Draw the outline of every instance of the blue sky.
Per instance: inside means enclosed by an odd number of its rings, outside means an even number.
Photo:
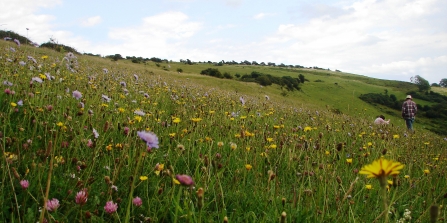
[[[1,0],[0,15],[0,30],[11,30],[23,35],[40,44],[49,41],[50,37],[61,43],[73,47],[82,52],[106,55],[119,53],[124,56],[156,57],[176,61],[187,59],[194,61],[216,61],[227,60],[283,63],[289,65],[316,66],[384,79],[410,81],[410,77],[420,75],[431,83],[438,83],[443,78],[447,78],[447,0],[305,0],[301,1],[279,0],[274,1],[258,0],[170,0],[147,1],[131,0],[126,1],[44,0],[17,0],[11,1]]]

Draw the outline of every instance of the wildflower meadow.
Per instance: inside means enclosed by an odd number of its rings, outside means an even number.
[[[106,59],[30,47],[0,40],[0,145],[2,154],[0,188],[0,221],[5,222],[430,222],[446,222],[447,185],[446,172],[447,139],[426,131],[407,133],[401,125],[374,125],[363,117],[336,113],[326,108],[317,109],[300,104],[285,103],[272,96],[243,94],[233,91],[196,83],[193,76],[181,79],[168,72],[123,65]]]

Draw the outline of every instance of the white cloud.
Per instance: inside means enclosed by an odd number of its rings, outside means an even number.
[[[93,16],[95,17],[91,17],[86,19],[82,21],[81,20],[81,25],[85,27],[91,27],[96,25],[102,22],[102,20],[101,16]]]
[[[274,15],[270,13],[259,13],[255,15],[254,14],[253,19],[254,19],[258,20],[263,19],[266,17]]]
[[[237,7],[241,5],[243,1],[244,0],[224,0],[225,4],[228,6],[233,7]]]
[[[150,55],[158,57],[167,58],[174,56],[174,52],[178,52],[182,50],[180,46],[184,47],[184,43],[198,31],[201,29],[201,24],[197,22],[191,22],[186,14],[179,12],[166,12],[160,14],[148,17],[142,19],[142,23],[134,27],[120,28],[114,28],[110,30],[108,36],[112,39],[120,41],[120,43],[116,45],[100,45],[95,47],[99,53],[108,54],[120,53],[127,56],[148,56]]]
[[[62,2],[59,0],[37,0],[33,1],[23,0],[16,0],[14,1],[6,1],[2,2],[0,9],[0,20],[2,24],[1,29],[6,30],[11,30],[21,35],[26,36],[32,40],[36,42],[40,43],[48,39],[48,32],[49,34],[52,27],[48,24],[56,18],[50,15],[42,15],[35,14],[39,8],[43,8],[52,7]],[[30,30],[26,30],[27,27]]]
[[[346,13],[339,14],[335,17],[329,17],[324,14],[318,14],[307,23],[279,25],[276,33],[265,39],[261,45],[268,46],[277,46],[277,50],[268,52],[284,63],[301,63],[311,66],[343,70],[345,68],[363,75],[373,75],[382,74],[386,77],[396,76],[403,80],[415,73],[420,75],[423,73],[430,77],[430,81],[434,82],[441,78],[441,68],[447,69],[447,63],[444,59],[447,55],[447,33],[445,28],[433,26],[433,23],[442,23],[442,19],[447,19],[446,14],[440,15],[438,8],[446,4],[440,0],[414,1],[402,0],[366,0],[358,1],[344,9]],[[266,54],[259,51],[260,55]],[[439,76],[433,76],[434,72]]]

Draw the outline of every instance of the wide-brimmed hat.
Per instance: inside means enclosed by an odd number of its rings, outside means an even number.
[[[407,95],[406,98],[407,99],[412,99],[412,96],[411,95]]]

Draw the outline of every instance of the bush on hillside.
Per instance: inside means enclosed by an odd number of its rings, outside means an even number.
[[[0,38],[4,40],[7,40],[9,37],[11,41],[15,39],[20,40],[18,41],[22,44],[33,44],[33,42],[27,38],[16,33],[12,31],[6,31],[0,30]]]
[[[47,48],[52,49],[59,52],[70,52],[78,54],[80,54],[77,50],[72,47],[61,44],[56,43],[52,42],[47,42],[42,44],[39,46],[43,48],[43,47]]]

